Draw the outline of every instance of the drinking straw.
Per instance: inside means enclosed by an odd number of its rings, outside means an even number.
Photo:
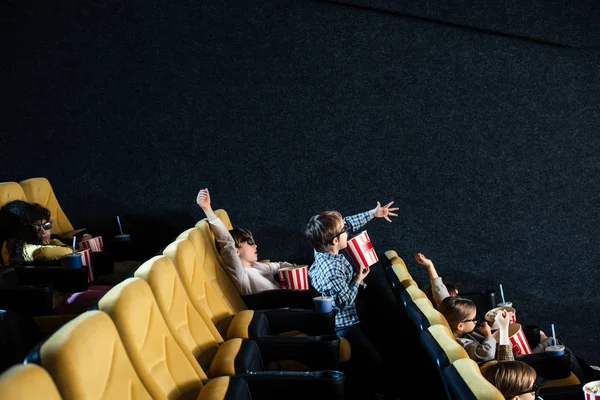
[[[73,236],[72,247],[72,254],[75,254],[76,238],[76,236]]]
[[[505,303],[505,298],[504,296],[502,284],[499,284],[500,292],[502,300],[502,303]]]
[[[557,345],[555,331],[554,323],[552,323],[551,326],[552,333],[554,346],[556,346]]]
[[[123,232],[120,220],[120,218],[121,217],[117,216],[117,221],[119,226],[120,234],[123,235]]]

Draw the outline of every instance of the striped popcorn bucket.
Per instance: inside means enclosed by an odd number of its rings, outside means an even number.
[[[351,258],[358,269],[368,268],[372,265],[378,262],[378,258],[366,230],[351,239],[349,239],[347,249]]]
[[[81,241],[76,244],[76,249],[80,250],[83,249],[91,249],[92,252],[103,252],[104,250],[104,246],[102,236],[96,236],[98,237],[94,237],[87,240]]]
[[[509,325],[509,339],[513,349],[514,356],[521,355],[531,354],[532,352],[531,348],[526,338],[524,331],[519,323],[513,323]],[[498,342],[499,339],[499,331],[492,333]]]
[[[94,279],[94,275],[92,267],[91,256],[91,249],[87,248],[87,249],[78,250],[77,253],[81,254],[82,258],[82,266],[86,268],[88,273],[88,282],[92,282]]]
[[[282,268],[278,270],[278,274],[280,279],[281,289],[309,290],[308,273],[308,266],[298,266],[296,267],[290,267]]]
[[[593,381],[589,382],[582,387],[585,396],[585,400],[600,400],[600,380],[595,380],[597,381]]]

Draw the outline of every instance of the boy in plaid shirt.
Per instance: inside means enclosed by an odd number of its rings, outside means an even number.
[[[381,376],[381,358],[371,342],[359,327],[359,319],[355,302],[358,292],[359,285],[366,286],[363,281],[370,272],[369,267],[357,271],[340,251],[346,248],[349,235],[357,231],[373,218],[384,218],[391,223],[390,216],[397,216],[398,207],[391,207],[393,201],[383,206],[377,201],[377,207],[369,211],[344,218],[338,211],[326,211],[312,217],[307,225],[306,234],[314,249],[314,261],[309,270],[309,279],[312,287],[323,295],[333,297],[333,309],[337,311],[335,324],[337,336],[346,338],[350,342],[352,350],[351,369],[346,380],[351,386],[347,392],[354,395],[357,400],[382,398],[375,392],[377,388],[369,388],[368,382],[377,382]]]

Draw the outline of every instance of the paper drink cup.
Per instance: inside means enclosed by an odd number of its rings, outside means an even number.
[[[595,380],[597,381],[593,381],[589,382],[582,387],[585,396],[585,400],[600,400],[600,380]]]
[[[509,325],[508,329],[510,329],[508,333],[510,342],[512,346],[514,356],[521,355],[531,354],[532,351],[526,338],[524,331],[519,323],[514,323]],[[492,333],[498,342],[499,339],[499,331]]]
[[[332,311],[332,297],[324,296],[318,296],[313,299],[316,313],[328,313]]]
[[[278,274],[280,278],[280,284],[283,289],[309,290],[308,271],[308,266],[304,265],[305,266],[289,267],[282,268],[278,270]]]
[[[91,254],[92,250],[88,248],[77,251],[77,254],[81,255],[81,259],[82,261],[81,265],[87,269],[88,275],[88,282],[92,282],[94,279],[94,275],[92,267],[91,256]]]
[[[73,254],[68,254],[63,256],[61,260],[62,260],[62,264],[66,267],[71,269],[80,268],[82,267],[82,258],[81,254],[77,253]]]
[[[103,241],[102,236],[98,236],[85,240],[81,241],[76,244],[76,248],[79,250],[84,249],[91,249],[92,252],[103,252],[104,250],[104,245]]]
[[[545,352],[550,355],[560,356],[565,354],[565,346],[561,345],[552,345],[545,348]]]
[[[378,258],[366,230],[359,234],[348,240],[347,245],[347,249],[356,267],[360,269],[365,269],[378,262]]]

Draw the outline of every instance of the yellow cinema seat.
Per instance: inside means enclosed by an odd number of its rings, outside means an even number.
[[[5,400],[20,400],[27,399],[50,400],[60,400],[62,399],[52,378],[45,369],[38,365],[32,364],[17,364],[4,371],[0,376],[0,399]]]
[[[23,190],[27,198],[30,203],[37,203],[43,206],[49,210],[51,214],[51,219],[53,222],[53,232],[51,233],[67,238],[71,238],[78,233],[86,230],[85,228],[81,229],[75,229],[62,209],[58,201],[50,182],[45,177],[37,177],[24,180],[19,183]]]

